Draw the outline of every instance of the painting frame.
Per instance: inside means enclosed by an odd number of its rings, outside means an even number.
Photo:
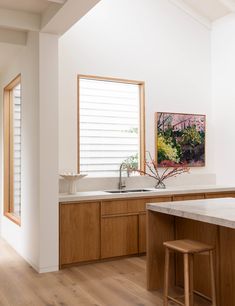
[[[206,137],[207,133],[206,128],[206,116],[205,114],[191,113],[169,112],[162,112],[158,111],[160,112],[155,112],[154,117],[155,118],[154,123],[154,130],[155,134],[154,135],[155,155],[155,159],[159,168],[161,168],[172,167],[172,168],[181,166],[183,165],[191,168],[202,168],[206,166]],[[158,126],[158,118],[159,114],[174,116],[181,116],[196,117],[200,118],[200,116],[203,123],[203,129],[204,135],[202,160],[198,164],[181,162],[179,163],[167,165],[167,166],[162,164],[159,162],[158,149],[158,133],[159,135]]]

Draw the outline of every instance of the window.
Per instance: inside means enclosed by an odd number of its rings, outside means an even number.
[[[14,222],[20,225],[21,207],[21,79],[20,74],[9,84],[4,88],[4,215],[6,216]]]
[[[127,161],[137,164],[139,168],[144,169],[144,163],[145,146],[144,131],[144,83],[140,82],[115,79],[84,76],[78,76],[78,171],[82,173],[86,173],[92,176],[117,176],[119,171],[120,163]]]

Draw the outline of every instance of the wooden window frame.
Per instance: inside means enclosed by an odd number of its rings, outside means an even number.
[[[21,226],[21,218],[15,215],[14,214],[14,151],[13,140],[14,142],[13,135],[13,98],[12,93],[13,95],[13,90],[17,85],[21,84],[21,76],[20,74],[10,82],[4,89],[3,113],[4,119],[3,117],[4,139],[4,174],[4,216],[6,217],[16,224]]]
[[[140,131],[139,135],[140,147],[140,168],[141,172],[146,170],[145,163],[146,148],[145,137],[145,82],[143,81],[137,81],[133,80],[123,79],[108,77],[104,77],[89,75],[84,75],[80,74],[78,75],[77,76],[77,145],[77,170],[79,174],[80,172],[80,104],[79,83],[80,79],[88,79],[92,80],[101,81],[121,83],[137,85],[139,86],[140,106],[139,111],[140,109],[140,116],[139,120],[140,124]]]

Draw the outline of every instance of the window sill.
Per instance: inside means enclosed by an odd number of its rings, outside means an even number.
[[[19,217],[17,217],[11,213],[4,213],[5,218],[6,217],[17,225],[20,226],[21,226],[21,218]]]

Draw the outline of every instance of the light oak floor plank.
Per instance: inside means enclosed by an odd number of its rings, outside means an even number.
[[[146,290],[146,257],[135,257],[87,265],[65,269],[58,272],[39,274],[32,269],[6,242],[0,239],[0,306],[162,306],[162,299],[161,292],[150,292]],[[207,306],[210,304],[200,299],[196,301],[195,306]]]

